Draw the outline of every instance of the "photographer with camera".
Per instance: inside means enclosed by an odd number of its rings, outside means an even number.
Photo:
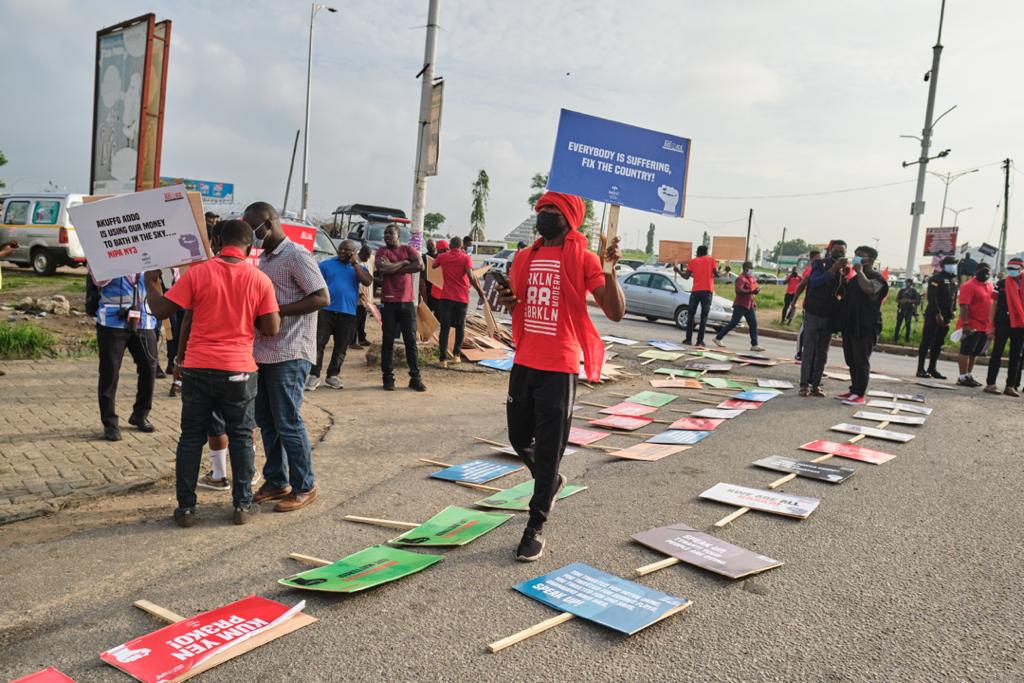
[[[845,297],[845,286],[851,269],[846,254],[846,243],[841,240],[833,240],[829,244],[827,257],[813,263],[807,282],[801,354],[800,396],[825,397],[820,385],[833,332],[837,331],[836,318]]]
[[[143,432],[152,432],[156,429],[149,420],[155,384],[157,364],[157,320],[152,314],[146,302],[146,288],[141,272],[131,276],[119,277],[103,283],[96,283],[91,276],[87,276],[86,313],[95,316],[99,363],[98,399],[105,440],[118,441],[122,439],[115,402],[121,365],[126,347],[137,366],[138,379],[135,403],[128,422]]]

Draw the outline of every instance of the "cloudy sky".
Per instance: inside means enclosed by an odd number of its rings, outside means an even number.
[[[727,0],[711,3],[688,0],[442,0],[437,73],[447,80],[439,175],[429,181],[428,210],[444,213],[451,231],[467,231],[471,184],[481,168],[491,176],[488,235],[498,239],[528,215],[529,178],[549,167],[559,108],[564,107],[693,139],[685,219],[668,219],[625,209],[619,226],[628,247],[638,244],[653,219],[659,239],[700,239],[701,233],[742,235],[748,208],[754,208],[753,242],[770,247],[788,225],[788,235],[818,242],[838,235],[853,243],[880,244],[883,260],[899,265],[905,261],[916,170],[899,165],[918,156],[917,141],[898,138],[921,130],[940,0],[864,0],[854,3],[813,0]],[[292,140],[303,119],[309,3],[289,0],[234,2],[0,0],[1,83],[6,96],[0,112],[0,148],[11,162],[0,173],[12,190],[42,190],[49,180],[71,191],[87,190],[96,30],[148,11],[173,21],[162,174],[234,182],[239,200],[282,201]],[[426,0],[337,0],[338,13],[317,16],[310,153],[311,211],[325,216],[342,203],[365,202],[409,209],[411,192]],[[958,105],[936,128],[933,152],[950,147],[952,154],[929,165],[935,172],[981,169],[951,184],[948,205],[960,210],[961,241],[996,243],[1001,217],[1002,159],[1012,157],[1024,166],[1024,90],[1018,86],[1024,4],[1010,0],[949,0],[936,113]],[[938,225],[944,184],[929,176],[923,225]],[[1022,200],[1011,195],[1010,250],[1024,248]],[[783,198],[765,196],[805,195],[885,184],[891,186],[864,191]]]

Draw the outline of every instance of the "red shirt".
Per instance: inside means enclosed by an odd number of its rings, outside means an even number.
[[[452,249],[447,252],[438,255],[434,263],[442,271],[444,284],[439,294],[439,298],[469,304],[469,281],[466,268],[472,268],[472,260],[470,256],[460,249]]]
[[[977,331],[985,332],[989,331],[989,326],[991,305],[994,297],[994,288],[991,282],[981,283],[976,278],[972,278],[960,286],[958,300],[959,305],[968,305],[968,316],[966,325]],[[959,320],[957,330],[964,326]]]
[[[412,273],[406,273],[386,274],[382,273],[381,298],[382,303],[403,303],[415,301],[412,282]],[[377,264],[381,264],[382,257],[393,263],[403,261],[421,262],[421,258],[417,250],[408,245],[400,245],[393,249],[386,246],[379,248],[376,253]]]
[[[566,309],[561,304],[561,247],[541,247],[530,261],[527,292],[517,294],[520,306],[525,306],[524,330],[515,354],[514,363],[538,370],[579,374],[580,348],[578,340],[569,332],[564,316]],[[598,256],[591,252],[584,252],[584,279],[586,290],[590,292],[604,284],[604,275]],[[528,260],[521,258],[513,261],[511,281],[516,282],[516,267]]]
[[[786,294],[794,294],[799,286],[799,285],[802,280],[801,276],[794,274],[790,274],[786,279]]]
[[[737,279],[735,283],[735,288],[736,294],[734,302],[735,306],[751,309],[755,307],[755,298],[754,293],[758,288],[756,280],[752,275],[741,274]]]
[[[229,263],[220,258],[213,258],[208,261],[190,266],[175,285],[166,293],[166,298],[193,313],[191,330],[182,367],[212,369],[234,372],[253,372],[258,369],[253,356],[254,324],[257,317],[279,310],[273,286],[268,276],[247,262]],[[236,246],[222,248],[220,255],[244,258],[243,254]]]
[[[700,256],[690,260],[687,267],[690,272],[693,279],[693,285],[691,291],[696,292],[709,291],[714,293],[714,272],[717,266],[717,262],[712,256]]]

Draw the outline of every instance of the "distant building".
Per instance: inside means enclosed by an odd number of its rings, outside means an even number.
[[[536,214],[532,214],[504,237],[506,242],[517,243],[521,241],[530,244],[538,237],[535,231],[536,221]]]

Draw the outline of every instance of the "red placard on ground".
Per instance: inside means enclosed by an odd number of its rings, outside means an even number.
[[[571,427],[568,442],[579,446],[586,446],[610,435],[608,432],[584,429],[583,428]]]
[[[588,424],[614,429],[633,431],[651,424],[653,420],[649,418],[641,417],[634,417],[619,415],[612,415],[596,420],[591,420]]]
[[[800,449],[828,454],[878,465],[883,464],[897,456],[852,444],[839,443],[822,440],[817,440],[801,445]]]
[[[720,419],[698,418],[688,417],[677,420],[668,426],[670,430],[701,431],[713,431],[726,420]]]
[[[11,681],[10,683],[75,683],[75,681],[52,666],[45,669]]]
[[[101,653],[102,660],[145,683],[160,683],[178,680],[210,658],[298,614],[304,606],[304,601],[292,607],[258,596],[251,596],[238,601],[175,623]]]
[[[646,415],[657,411],[658,408],[625,401],[598,411],[603,414],[627,416],[632,416],[637,417]]]
[[[761,403],[752,401],[746,401],[738,399],[726,399],[717,405],[717,408],[737,410],[753,410],[761,407]]]

